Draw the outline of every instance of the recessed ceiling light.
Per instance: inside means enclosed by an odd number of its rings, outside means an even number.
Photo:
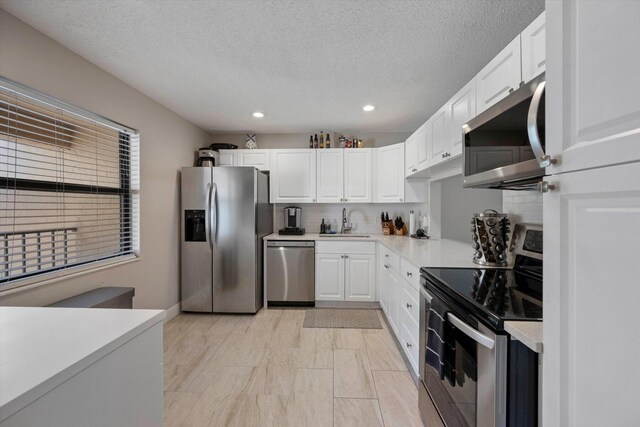
[[[376,107],[373,105],[366,105],[362,107],[363,111],[368,112],[369,112],[373,111]]]
[[[262,118],[266,115],[264,113],[257,111],[252,113],[252,116],[256,118]]]

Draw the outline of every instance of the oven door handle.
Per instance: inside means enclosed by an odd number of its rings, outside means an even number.
[[[449,322],[470,338],[477,342],[479,344],[489,349],[493,349],[496,341],[481,333],[464,322],[451,313],[450,312],[446,314]]]
[[[430,304],[433,299],[433,295],[432,297],[424,288],[421,288],[420,290],[423,296],[427,301]]]

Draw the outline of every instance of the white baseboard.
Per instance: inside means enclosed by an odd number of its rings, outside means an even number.
[[[375,301],[371,302],[360,302],[338,301],[315,301],[315,308],[359,308],[376,309],[380,309],[379,302]]]
[[[176,317],[176,316],[180,314],[181,310],[180,309],[180,302],[178,302],[178,303],[165,310],[166,315],[164,321],[165,323]]]

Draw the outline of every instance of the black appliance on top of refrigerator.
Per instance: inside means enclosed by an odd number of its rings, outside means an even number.
[[[186,167],[181,169],[181,227],[182,231],[181,248],[181,310],[190,312],[227,313],[255,313],[263,306],[263,249],[262,238],[273,231],[272,207],[269,202],[268,175],[252,167]]]

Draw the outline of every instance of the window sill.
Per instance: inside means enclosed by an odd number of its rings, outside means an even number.
[[[129,255],[113,260],[107,260],[99,261],[89,265],[83,265],[67,269],[54,272],[49,275],[45,278],[26,278],[4,286],[0,290],[0,298],[10,295],[34,289],[47,285],[96,272],[118,266],[138,261],[141,257],[138,255]]]

